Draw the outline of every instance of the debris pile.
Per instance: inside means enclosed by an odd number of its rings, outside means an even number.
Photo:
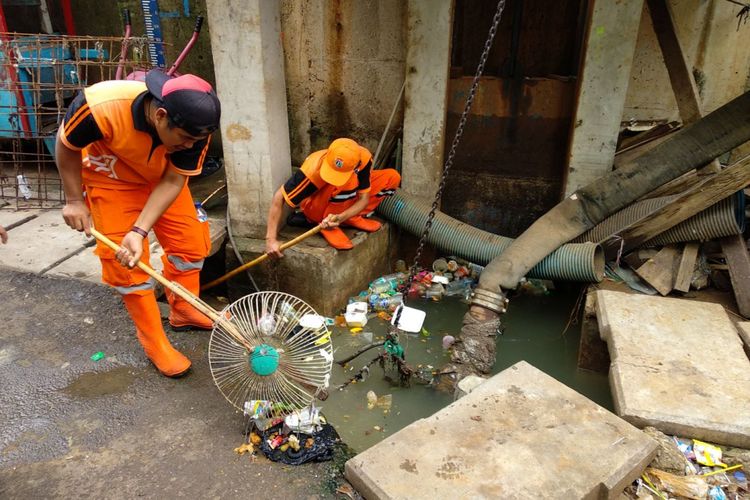
[[[721,447],[698,440],[666,435],[651,426],[643,430],[659,442],[659,448],[656,457],[642,475],[624,491],[627,498],[649,499],[686,498],[700,500],[723,500],[739,498],[750,498],[750,488],[744,468],[743,460],[748,460],[743,454],[731,449],[724,453]]]

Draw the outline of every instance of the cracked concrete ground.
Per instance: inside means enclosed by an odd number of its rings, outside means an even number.
[[[3,321],[0,340],[0,498],[64,497],[126,498],[170,498],[182,496],[197,498],[227,498],[261,494],[267,498],[325,498],[334,496],[323,489],[329,465],[314,463],[292,468],[270,462],[261,456],[254,463],[247,455],[239,456],[232,450],[242,443],[244,419],[224,399],[212,381],[207,362],[208,332],[168,333],[172,342],[194,362],[191,372],[182,379],[168,379],[158,374],[142,352],[119,297],[107,288],[87,283],[19,273],[0,267],[0,317]],[[89,358],[100,350],[107,356],[96,363]]]

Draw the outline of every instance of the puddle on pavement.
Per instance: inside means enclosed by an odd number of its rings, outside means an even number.
[[[84,373],[63,389],[63,392],[73,397],[86,398],[91,398],[114,394],[123,393],[131,385],[135,378],[135,374],[130,367],[119,367],[108,371],[102,372],[90,372]]]
[[[520,361],[524,360],[606,408],[613,407],[606,375],[577,370],[577,354],[580,335],[580,324],[574,324],[563,334],[578,296],[578,287],[568,286],[541,296],[518,296],[511,300],[509,311],[502,319],[506,331],[497,339],[497,359],[494,374]],[[365,381],[352,384],[342,391],[333,391],[327,401],[321,403],[324,413],[348,445],[359,453],[416,420],[429,416],[452,402],[453,396],[413,382],[410,388],[394,386],[384,379],[382,370],[377,363],[370,367],[370,376]],[[437,303],[416,298],[407,305],[427,311],[425,326],[430,336],[408,334],[401,339],[409,366],[430,365],[437,368],[448,362],[449,356],[442,348],[442,337],[446,334],[454,335],[459,331],[468,306],[457,298],[447,298]],[[374,340],[381,340],[387,330],[387,323],[377,318],[369,320],[363,331],[353,335],[348,328],[334,327],[333,342],[336,360],[344,358],[369,342],[362,333],[372,332]],[[337,386],[350,378],[363,366],[378,354],[379,349],[372,349],[349,363],[353,370],[334,364],[331,386]],[[391,411],[387,412],[377,406],[368,410],[367,391],[373,391],[377,396],[392,395]]]

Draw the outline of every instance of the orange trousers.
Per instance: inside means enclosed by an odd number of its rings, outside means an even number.
[[[164,264],[164,276],[171,280],[184,275],[199,274],[203,259],[207,256],[210,249],[210,238],[208,222],[200,222],[197,217],[196,210],[186,182],[180,194],[156,222],[153,229],[165,253],[162,257]],[[86,186],[86,195],[95,228],[117,243],[130,231],[151,193],[151,189],[133,190],[117,190]],[[115,258],[113,251],[98,241],[96,251],[102,265],[102,281],[110,285],[123,294],[135,293],[142,295],[151,292],[153,287],[147,274],[137,267],[130,269],[121,265]],[[148,240],[144,238],[142,261],[148,263],[150,258]]]
[[[338,214],[350,207],[358,200],[357,190],[358,186],[356,176],[354,174],[349,181],[342,186],[327,185],[317,191],[301,203],[300,208],[309,221],[319,223],[329,214]],[[363,216],[369,216],[386,196],[392,195],[399,186],[401,178],[399,173],[394,169],[372,170],[370,177],[371,186],[369,203],[358,215]]]

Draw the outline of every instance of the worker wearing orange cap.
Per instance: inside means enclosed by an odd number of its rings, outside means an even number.
[[[194,75],[183,75],[173,78],[159,70],[153,70],[146,75],[145,81],[104,81],[86,88],[72,101],[57,137],[55,157],[66,196],[63,216],[69,227],[89,234],[92,219],[96,229],[122,245],[116,253],[99,242],[96,251],[102,265],[102,280],[119,291],[136,328],[136,335],[148,357],[163,375],[178,376],[190,369],[191,361],[172,346],[165,335],[150,276],[134,265],[143,257],[148,262],[148,233],[153,229],[164,250],[164,276],[197,295],[199,290],[199,272],[211,246],[207,223],[199,220],[187,183],[188,177],[199,174],[207,151],[210,135],[219,125],[220,103],[209,83]],[[181,298],[168,293],[170,308],[169,321],[173,329],[212,329],[212,322]]]
[[[381,222],[368,218],[384,198],[393,194],[400,183],[400,174],[392,169],[372,170],[372,154],[352,139],[340,138],[333,141],[327,149],[310,154],[299,169],[274,195],[269,212],[266,239],[266,252],[275,257],[281,256],[278,232],[285,205],[293,209],[300,208],[308,222],[323,224],[321,233],[332,247],[342,250],[351,249],[354,245],[338,225],[349,226],[369,232],[377,231],[381,226]]]

